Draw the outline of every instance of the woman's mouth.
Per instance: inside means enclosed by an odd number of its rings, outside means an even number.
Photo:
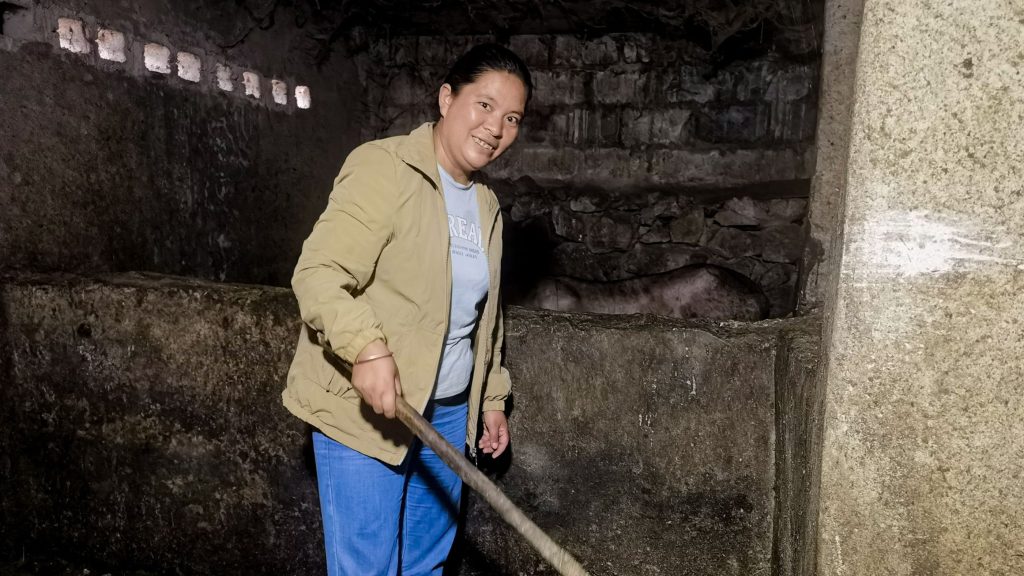
[[[493,152],[495,150],[495,146],[493,146],[482,140],[474,136],[472,138],[475,143],[482,148],[489,152]]]

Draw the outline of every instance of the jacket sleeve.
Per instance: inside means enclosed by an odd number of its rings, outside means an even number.
[[[353,151],[346,160],[335,182],[326,207],[304,244],[292,278],[292,285],[303,321],[317,331],[325,345],[350,364],[366,345],[376,339],[386,340],[381,323],[374,312],[364,300],[356,300],[352,295],[363,289],[372,277],[378,258],[393,234],[397,194],[394,161],[389,153],[377,146],[364,144]]]
[[[482,407],[483,411],[499,410],[504,411],[506,407],[506,402],[511,393],[511,381],[509,373],[503,365],[502,352],[504,333],[502,306],[500,300],[496,304],[496,319],[494,327],[493,346],[491,357],[490,370],[486,379]],[[499,212],[494,236],[499,244],[498,254],[499,262],[501,257],[502,219]],[[500,271],[499,273],[499,287],[500,285]]]

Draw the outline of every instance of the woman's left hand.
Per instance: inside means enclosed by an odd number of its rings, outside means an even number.
[[[509,441],[509,433],[507,420],[504,411],[485,411],[483,414],[483,432],[477,446],[486,454],[491,454],[493,458],[497,458],[504,452],[508,445]]]

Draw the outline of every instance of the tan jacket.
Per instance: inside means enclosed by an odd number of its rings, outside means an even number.
[[[395,355],[405,399],[422,413],[432,394],[447,332],[451,293],[448,220],[433,145],[432,124],[428,122],[407,135],[362,144],[348,156],[335,183],[326,208],[304,244],[292,281],[304,324],[282,397],[285,408],[324,434],[356,450],[392,465],[403,461],[413,435],[398,421],[378,416],[357,395],[350,382],[351,364],[364,346],[375,339],[384,339]],[[500,359],[503,331],[499,297],[502,226],[498,201],[491,190],[477,183],[481,225],[490,272],[490,287],[474,340],[474,370],[470,388],[467,442],[473,447],[480,410],[504,410],[511,383]],[[330,360],[320,344],[332,350],[342,362]]]

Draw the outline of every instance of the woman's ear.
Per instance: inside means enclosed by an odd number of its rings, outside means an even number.
[[[454,96],[451,85],[447,83],[441,85],[441,87],[439,91],[438,100],[440,116],[445,117],[449,108],[450,108],[451,102]]]

